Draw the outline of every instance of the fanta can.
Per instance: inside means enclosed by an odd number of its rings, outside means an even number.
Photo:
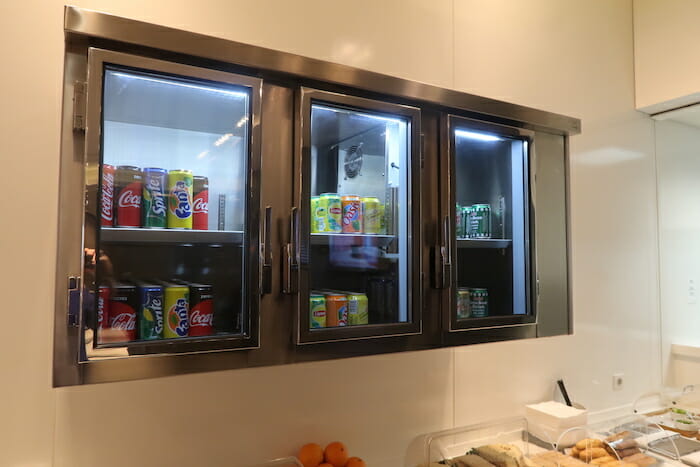
[[[189,321],[188,317],[189,311],[189,287],[183,285],[173,284],[166,284],[164,287],[164,319],[163,338],[176,338],[188,336],[189,330]]]
[[[342,211],[343,215],[342,220],[342,233],[362,233],[362,224],[363,218],[361,197],[350,195],[341,197],[342,205]]]
[[[167,224],[168,228],[192,229],[193,221],[193,210],[192,206],[193,198],[193,175],[191,170],[171,170],[168,175],[169,203],[168,201]]]
[[[323,214],[325,215],[324,229],[318,231],[322,232],[339,233],[342,231],[342,205],[341,198],[338,194],[330,193],[325,193],[320,196],[318,208],[323,210]]]

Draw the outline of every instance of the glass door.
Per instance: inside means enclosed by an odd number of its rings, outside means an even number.
[[[86,143],[87,150],[82,323],[83,360],[140,354],[175,353],[258,346],[259,271],[258,198],[260,153],[259,148],[260,79],[96,49],[90,49]]]
[[[518,325],[536,322],[532,298],[532,253],[531,194],[533,173],[530,154],[531,134],[525,130],[480,122],[449,115],[444,131],[445,154],[449,154],[449,216],[445,220],[443,241],[449,242],[446,246],[451,273],[446,275],[449,296],[447,310],[450,331],[478,328]]]
[[[287,254],[286,290],[293,293],[298,280],[297,343],[345,340],[420,333],[419,287],[414,287],[420,266],[417,237],[420,215],[418,191],[420,184],[419,150],[420,114],[416,108],[303,88],[300,93],[298,125],[298,209],[292,212],[292,237]],[[299,278],[293,277],[298,268]]]

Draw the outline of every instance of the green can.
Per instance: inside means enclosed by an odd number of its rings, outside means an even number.
[[[491,209],[489,204],[476,204],[471,207],[469,219],[469,233],[470,238],[481,239],[491,239]]]
[[[465,237],[465,234],[463,226],[462,217],[463,216],[462,207],[458,202],[455,209],[455,234],[457,238],[461,238]]]
[[[348,303],[348,325],[364,325],[368,324],[368,298],[366,294],[352,293],[348,293],[347,297]]]
[[[478,318],[487,317],[489,314],[488,297],[488,293],[487,289],[483,288],[472,288],[469,290],[470,296],[470,305],[471,317]]]
[[[310,294],[310,328],[322,328],[326,327],[326,304],[324,295],[320,294]]]
[[[339,233],[342,231],[342,209],[341,198],[338,194],[332,193],[325,193],[320,196],[318,207],[323,209],[325,214],[325,224],[323,230],[319,230],[320,232]]]
[[[462,238],[470,238],[471,236],[470,220],[473,209],[472,206],[462,206],[461,226],[462,234]]]
[[[459,288],[457,294],[456,307],[457,315],[457,319],[463,319],[471,317],[471,294],[469,288]]]
[[[325,218],[325,208],[320,205],[320,196],[311,196],[311,213],[310,217],[311,221],[311,233],[315,233],[324,232],[325,230],[326,219]]]
[[[168,171],[161,168],[144,168],[142,172],[143,176],[142,209],[142,227],[147,228],[166,228],[167,199],[165,191],[167,185]]]

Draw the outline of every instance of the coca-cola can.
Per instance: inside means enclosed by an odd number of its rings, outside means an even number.
[[[115,213],[116,216],[114,225],[118,227],[141,227],[141,211],[143,178],[141,170],[137,167],[133,166],[118,166],[116,170],[115,181],[116,200]]]
[[[110,333],[112,342],[126,342],[136,340],[136,311],[139,305],[139,299],[136,286],[130,284],[120,283],[113,288],[109,303],[109,320],[111,329]]]
[[[97,327],[96,331],[97,335],[97,342],[98,344],[102,343],[103,331],[109,327],[110,292],[110,288],[107,286],[99,286],[99,290],[97,302]]]
[[[190,284],[189,332],[189,336],[207,336],[213,334],[213,296],[213,289],[211,285],[199,284]]]
[[[202,230],[208,230],[208,211],[209,191],[208,178],[204,176],[193,176],[193,229]]]
[[[115,177],[115,167],[107,164],[103,164],[102,169],[101,198],[101,225],[111,227],[114,225],[114,217],[113,213],[114,209],[114,199]]]

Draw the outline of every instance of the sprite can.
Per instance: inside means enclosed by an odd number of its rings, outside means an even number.
[[[326,327],[326,304],[324,295],[320,294],[310,294],[310,326],[312,329],[317,328],[322,328]]]
[[[379,234],[381,231],[381,212],[379,199],[375,197],[366,197],[362,199],[363,225],[363,233],[368,234]]]
[[[163,305],[164,299],[162,286],[149,284],[141,284],[138,290],[139,294],[139,305],[137,310],[138,338],[144,340],[153,340],[162,338],[163,328]]]
[[[366,294],[348,293],[347,297],[348,317],[348,325],[364,325],[368,324],[368,299]]]
[[[330,193],[325,193],[320,196],[319,200],[318,209],[323,209],[325,225],[323,230],[319,230],[319,232],[323,232],[340,233],[342,230],[342,209],[341,198],[338,194]]]
[[[471,317],[470,289],[466,288],[459,288],[457,292],[457,298],[456,305],[457,311],[457,319],[463,319]]]
[[[185,285],[175,284],[167,284],[164,288],[164,321],[163,338],[176,338],[188,336],[189,332],[189,287]]]
[[[143,217],[142,224],[143,228],[166,228],[166,215],[167,211],[165,191],[168,174],[167,170],[160,168],[143,168],[143,184],[142,213]]]
[[[488,293],[487,289],[483,288],[469,288],[470,297],[470,301],[471,317],[477,318],[486,317],[489,315],[488,298]]]
[[[193,175],[191,170],[171,170],[168,175],[168,185],[169,197],[167,217],[167,227],[171,228],[192,229],[193,219],[193,209],[192,205],[193,197]]]
[[[491,209],[489,204],[476,204],[471,207],[471,211],[469,217],[469,234],[470,238],[481,239],[487,239],[491,238]]]
[[[464,231],[462,206],[457,202],[455,210],[455,234],[457,238],[462,238],[466,236]]]

